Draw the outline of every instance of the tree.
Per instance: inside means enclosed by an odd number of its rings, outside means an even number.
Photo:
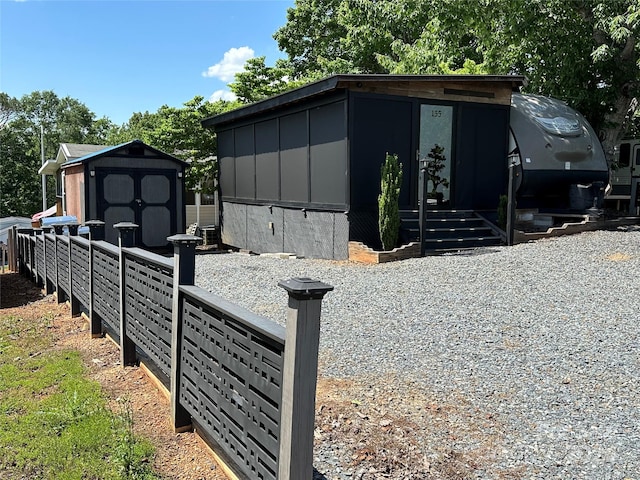
[[[372,2],[345,0],[296,0],[295,6],[288,11],[287,22],[275,35],[281,49],[286,52],[296,78],[331,73],[469,73],[520,74],[528,77],[529,82],[523,91],[558,97],[583,113],[601,136],[608,151],[623,136],[639,129],[638,99],[640,95],[640,5],[638,0],[383,0]]]
[[[449,188],[449,183],[448,179],[441,176],[440,173],[445,168],[446,158],[444,154],[445,148],[437,144],[435,144],[428,154],[427,168],[426,171],[428,179],[432,184],[431,195],[432,198],[437,198],[439,193],[437,190],[441,184],[444,188]]]
[[[347,53],[341,44],[341,39],[346,35],[347,29],[337,20],[338,12],[343,2],[342,0],[296,0],[295,7],[287,9],[287,23],[274,34],[274,38],[278,43],[280,49],[288,54],[288,60],[291,66],[293,79],[307,78],[313,72],[319,72],[324,69],[320,65],[329,60],[342,59]]]
[[[379,231],[382,244],[384,250],[391,250],[396,246],[400,225],[399,198],[403,175],[402,164],[398,164],[398,155],[391,155],[387,153],[384,164],[381,169],[381,192],[378,197],[379,217]]]
[[[99,141],[104,133],[104,129],[109,123],[107,119],[100,120],[100,128],[96,128],[94,115],[84,104],[68,96],[61,98],[51,91],[36,91],[17,99],[4,94],[0,97],[2,125],[0,131],[0,149],[2,165],[0,177],[0,211],[2,216],[30,216],[42,209],[41,177],[37,172],[41,165],[41,127],[43,132],[45,159],[55,158],[60,142],[86,143],[90,140]],[[48,205],[54,204],[55,199],[54,179],[48,178]]]
[[[239,106],[238,102],[219,101],[214,103],[207,101],[201,96],[196,96],[179,108],[163,105],[155,112],[134,113],[126,124],[111,131],[107,137],[108,143],[114,145],[138,139],[156,148],[186,161],[191,165],[186,177],[186,185],[189,189],[211,193],[204,187],[209,184],[206,180],[212,178],[217,170],[217,163],[215,156],[217,150],[216,137],[214,132],[201,126],[201,120],[222,113]]]
[[[241,103],[251,103],[262,100],[287,90],[303,85],[306,81],[292,81],[293,70],[287,63],[282,60],[278,60],[272,68],[265,65],[265,56],[249,59],[244,66],[244,71],[236,74],[234,82],[230,83],[230,88]]]

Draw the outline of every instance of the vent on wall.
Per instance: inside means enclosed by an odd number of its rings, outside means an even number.
[[[127,150],[128,155],[135,156],[143,156],[144,154],[144,146],[142,145],[135,145],[135,144],[128,147]]]

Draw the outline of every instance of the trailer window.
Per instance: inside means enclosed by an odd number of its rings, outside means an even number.
[[[630,155],[631,151],[629,142],[620,144],[619,154],[618,167],[630,167]]]

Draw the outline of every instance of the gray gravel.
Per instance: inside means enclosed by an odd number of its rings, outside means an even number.
[[[599,231],[517,245],[370,266],[318,260],[272,258],[239,254],[202,255],[197,257],[196,284],[284,325],[287,293],[276,285],[279,280],[304,275],[335,286],[323,301],[320,376],[356,380],[387,392],[396,388],[400,397],[407,388],[440,405],[456,405],[460,410],[450,417],[456,431],[469,434],[450,441],[448,448],[460,452],[484,452],[483,461],[460,478],[593,479],[640,479],[640,231],[632,228],[627,231]],[[316,446],[316,468],[329,479],[370,478],[350,467],[350,456],[323,444]],[[427,422],[416,431],[428,461],[435,461],[436,445]],[[442,478],[419,473],[414,478]]]

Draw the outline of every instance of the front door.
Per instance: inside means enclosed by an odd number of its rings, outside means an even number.
[[[452,151],[453,117],[453,106],[442,105],[422,104],[420,108],[420,116],[419,149],[418,156],[420,161],[427,161],[427,180],[428,207],[439,208],[451,208],[451,186],[453,158]]]
[[[148,249],[167,246],[167,237],[176,232],[175,171],[163,169],[153,170],[107,169],[96,169],[97,217],[105,222],[105,239],[112,244],[118,244],[118,233],[112,225],[122,222],[133,222],[140,226],[136,232],[136,244]]]

